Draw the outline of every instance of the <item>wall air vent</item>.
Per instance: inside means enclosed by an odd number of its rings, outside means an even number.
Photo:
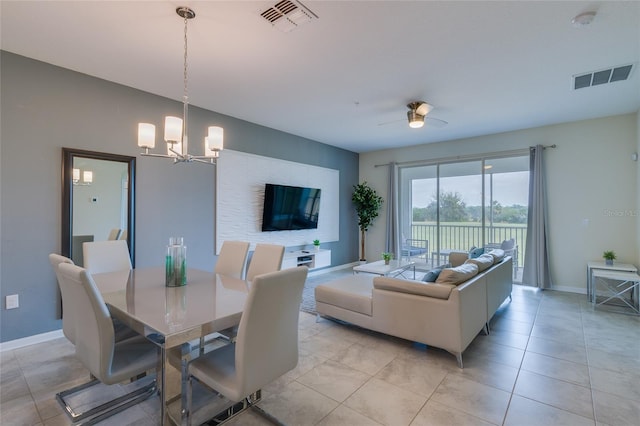
[[[630,64],[621,66],[572,76],[572,88],[575,90],[588,87],[620,81],[623,81],[628,79],[635,64]]]
[[[291,32],[299,26],[319,17],[300,2],[296,0],[282,0],[259,14],[275,28],[283,32]]]

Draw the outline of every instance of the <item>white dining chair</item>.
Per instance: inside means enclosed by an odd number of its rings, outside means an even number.
[[[257,244],[250,262],[246,276],[246,281],[253,281],[254,278],[259,275],[270,272],[279,271],[281,268],[285,247],[281,245],[265,244],[261,244]]]
[[[249,242],[233,241],[224,241],[220,250],[220,253],[216,261],[214,272],[220,274],[234,277],[239,279],[243,279],[248,255],[249,246]]]
[[[131,270],[132,266],[129,252],[126,240],[115,240],[111,241],[96,241],[83,243],[83,249],[84,265],[88,272],[92,274],[127,270]]]
[[[84,403],[79,406],[87,411],[77,413],[66,398],[100,382],[106,385],[112,385],[139,377],[156,368],[158,364],[158,347],[141,336],[134,337],[116,342],[112,319],[106,305],[91,276],[85,269],[69,263],[59,263],[58,268],[61,286],[65,299],[70,303],[65,303],[74,318],[75,348],[75,355],[88,370],[94,379],[88,382],[56,394],[56,398],[74,423],[86,419],[82,424],[92,424],[123,410],[147,398],[156,391],[155,380],[127,394],[88,409]]]
[[[73,308],[65,304],[68,303],[68,297],[65,297],[65,289],[61,284],[60,274],[58,267],[61,263],[74,264],[72,260],[66,257],[53,253],[49,254],[49,260],[56,276],[61,295],[62,303],[62,325],[63,333],[70,342],[75,344],[75,321],[73,317]]]
[[[188,424],[192,424],[197,414],[193,412],[193,382],[196,380],[215,392],[233,402],[243,402],[245,407],[255,404],[261,388],[296,367],[298,360],[298,328],[299,310],[308,268],[302,266],[256,276],[251,285],[241,318],[236,341],[192,360],[187,367],[188,377],[186,401],[187,418]]]

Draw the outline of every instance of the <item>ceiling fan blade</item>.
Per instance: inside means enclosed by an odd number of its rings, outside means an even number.
[[[428,117],[425,117],[425,123],[433,127],[441,128],[446,126],[449,123],[447,121],[436,118],[430,117],[426,116]]]
[[[415,110],[416,113],[420,115],[425,116],[433,109],[433,106],[425,102],[420,102],[417,106]]]

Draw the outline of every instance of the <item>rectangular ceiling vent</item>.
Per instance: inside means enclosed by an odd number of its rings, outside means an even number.
[[[299,26],[319,17],[300,2],[296,0],[282,0],[260,13],[261,16],[266,20],[275,28],[286,33],[294,30]]]
[[[572,88],[575,90],[583,88],[605,84],[614,82],[627,80],[631,73],[634,64],[629,64],[617,67],[573,76],[572,83]]]

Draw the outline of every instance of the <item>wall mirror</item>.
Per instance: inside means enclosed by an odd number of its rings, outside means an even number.
[[[122,239],[127,241],[132,262],[134,266],[135,218],[135,157],[66,148],[62,148],[62,240],[61,249],[62,255],[71,258],[78,266],[84,266],[81,243],[91,241],[102,241],[112,239]]]

